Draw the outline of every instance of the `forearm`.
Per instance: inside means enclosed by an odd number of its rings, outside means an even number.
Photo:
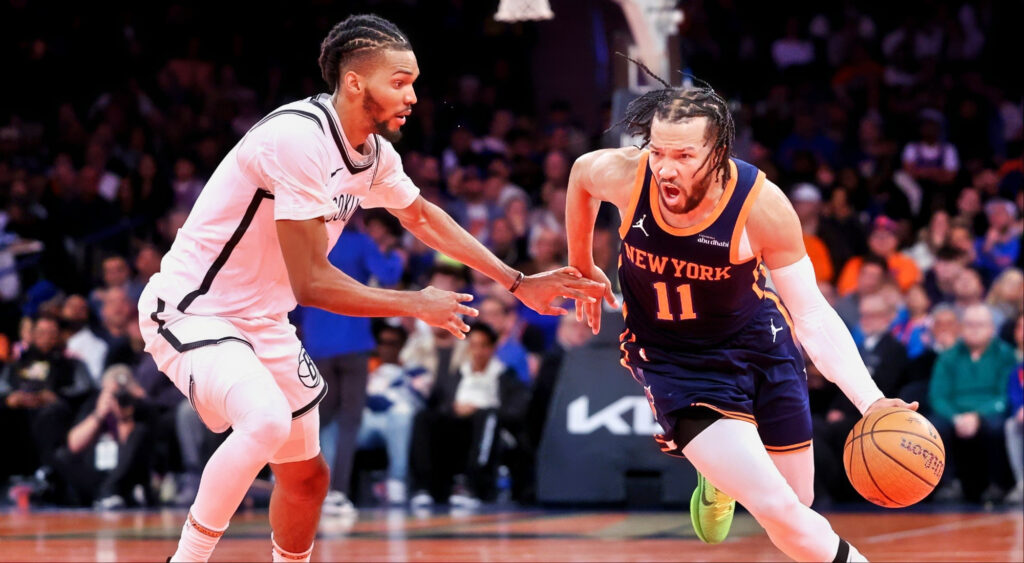
[[[372,288],[362,284],[335,268],[331,267],[318,276],[314,277],[309,286],[296,296],[301,305],[323,309],[338,314],[356,317],[416,316],[416,292]]]
[[[869,374],[846,326],[820,293],[816,285],[812,265],[806,256],[796,263],[772,271],[772,279],[793,318],[797,337],[812,360],[826,378],[836,384],[862,414],[872,403],[884,396]]]
[[[427,203],[420,217],[413,221],[403,221],[403,226],[424,243],[431,247],[483,274],[507,288],[512,286],[520,273],[504,263],[446,213],[435,205]]]
[[[569,265],[582,269],[587,269],[593,265],[593,230],[600,206],[600,201],[593,197],[576,181],[571,180],[567,191],[566,212],[566,225],[568,240],[568,255]]]
[[[68,435],[67,443],[69,451],[73,454],[79,453],[87,447],[94,440],[96,432],[100,429],[101,417],[95,413],[91,413],[71,430]]]

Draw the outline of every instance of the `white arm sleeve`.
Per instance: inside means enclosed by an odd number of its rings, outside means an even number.
[[[793,319],[797,336],[811,359],[826,378],[836,384],[862,414],[874,402],[884,396],[871,377],[846,326],[818,289],[811,260],[805,255],[802,259],[791,265],[771,270],[772,281]]]

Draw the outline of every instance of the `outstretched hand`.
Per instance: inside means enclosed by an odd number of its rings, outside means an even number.
[[[602,308],[600,300],[589,302],[583,302],[577,299],[576,304],[576,321],[585,321],[595,336],[600,332]],[[603,287],[602,295],[604,300],[613,308],[618,308],[619,306],[612,290],[612,285],[606,274],[598,266],[592,266],[590,271],[582,273],[584,276],[596,282],[600,283]]]
[[[473,300],[473,296],[468,294],[456,293],[429,286],[419,291],[419,307],[416,316],[431,326],[445,329],[459,339],[464,339],[470,327],[463,321],[463,316],[475,317],[479,315],[478,310],[463,304]]]
[[[538,313],[549,315],[565,315],[568,311],[562,307],[552,305],[552,301],[559,297],[574,299],[578,302],[595,303],[599,300],[604,290],[604,285],[586,278],[575,267],[564,267],[556,270],[547,271],[525,277],[516,290],[514,294],[520,301]]]

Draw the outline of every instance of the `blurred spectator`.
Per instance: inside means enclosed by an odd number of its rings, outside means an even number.
[[[133,279],[130,267],[126,259],[121,256],[109,256],[103,260],[102,266],[103,276],[103,285],[92,291],[89,297],[90,304],[94,312],[99,313],[104,300],[104,293],[111,288],[119,288],[123,290],[132,304],[137,304],[144,285]]]
[[[838,299],[834,305],[836,311],[847,326],[852,330],[859,325],[860,301],[866,296],[875,294],[880,291],[889,276],[885,261],[880,257],[873,255],[868,255],[860,259],[856,285],[852,292]]]
[[[141,246],[136,255],[134,265],[137,273],[135,277],[134,282],[137,286],[142,287],[149,281],[150,277],[159,271],[163,254],[154,244],[146,243]],[[137,303],[137,297],[135,302]]]
[[[995,312],[995,317],[1004,319],[1003,323],[997,326],[1001,338],[1008,343],[1014,343],[1013,328],[1017,316],[1024,312],[1024,272],[1016,268],[1010,268],[1003,271],[992,283],[985,301]]]
[[[807,65],[814,61],[815,53],[813,44],[802,35],[800,28],[800,20],[796,17],[789,17],[785,25],[785,35],[771,43],[771,54],[777,68],[783,70],[789,67]]]
[[[100,317],[100,325],[99,336],[107,343],[108,349],[105,362],[106,366],[122,363],[134,365],[135,361],[135,355],[132,349],[130,339],[130,326],[138,323],[135,301],[131,301],[125,290],[119,287],[111,287],[104,292]]]
[[[57,318],[40,316],[33,324],[31,345],[17,360],[5,366],[0,373],[0,426],[4,430],[5,441],[4,455],[0,457],[0,479],[13,475],[30,475],[41,465],[53,466],[56,450],[63,443],[72,414],[92,388],[87,368],[79,361],[64,356]]]
[[[1003,432],[1007,399],[1006,393],[1007,375],[1014,367],[1016,360],[1013,350],[1001,340],[994,338],[995,328],[989,308],[984,305],[972,305],[963,312],[963,339],[940,356],[935,365],[929,391],[930,404],[934,415],[932,419],[946,446],[948,479],[958,478],[966,498],[975,502],[986,496],[993,498],[1000,495],[1001,468],[1006,464]],[[949,480],[947,494],[935,493],[941,498],[956,495],[955,485]]]
[[[919,184],[923,202],[922,210],[927,212],[953,204],[949,190],[960,168],[958,152],[956,147],[941,139],[944,119],[941,113],[935,110],[928,109],[921,112],[920,136],[918,140],[908,143],[903,150],[902,159],[904,170]]]
[[[100,379],[106,364],[109,346],[105,340],[96,335],[89,323],[90,311],[87,301],[80,295],[70,295],[65,300],[61,309],[61,322],[66,335],[66,352],[71,357],[76,358],[84,363],[97,387]]]
[[[94,505],[98,508],[107,510],[140,503],[147,504],[151,501],[148,492],[152,446],[148,424],[141,419],[137,404],[144,392],[133,378],[129,366],[117,363],[104,372],[99,392],[83,406],[75,424],[67,434],[65,447],[57,453],[56,471],[68,485],[71,505]],[[135,494],[136,486],[142,489],[142,495]]]
[[[520,340],[520,333],[523,327],[518,322],[517,308],[515,303],[502,300],[495,296],[484,299],[478,306],[479,313],[478,320],[493,328],[498,335],[498,340],[495,357],[514,370],[521,381],[527,386],[531,385],[532,380],[527,357],[527,352]]]
[[[1006,443],[1006,449],[1015,480],[1015,486],[1005,499],[1006,503],[1021,504],[1024,500],[1024,315],[1018,315],[1015,322],[1014,337],[1016,348],[1017,365],[1010,374],[1008,388],[1008,417],[1005,425]]]
[[[814,184],[803,183],[796,186],[789,195],[794,208],[801,222],[804,244],[815,271],[817,281],[823,281],[832,282],[835,271],[829,249],[825,242],[816,234],[821,225],[821,192]]]
[[[413,508],[421,508],[432,503],[431,493],[439,497],[450,491],[449,503],[456,507],[477,508],[481,500],[491,498],[495,487],[496,455],[495,448],[499,447],[498,432],[502,428],[514,433],[521,432],[530,394],[512,370],[494,356],[498,334],[484,323],[478,322],[472,326],[468,336],[468,358],[449,373],[439,377],[434,386],[428,404],[416,417],[412,452],[413,490],[417,491],[412,500]]]
[[[969,261],[968,255],[962,250],[947,244],[936,251],[934,263],[931,269],[926,272],[923,281],[923,286],[928,294],[930,300],[933,304],[946,303],[952,303],[955,298],[955,282],[966,268]]]
[[[835,143],[821,132],[813,115],[807,112],[800,112],[794,118],[793,132],[780,143],[778,150],[778,161],[784,171],[791,172],[799,172],[799,166],[798,159],[803,158],[811,158],[811,171],[816,171],[819,165],[826,165],[833,167],[837,163],[838,149]]]
[[[969,223],[964,218],[957,218],[951,225],[949,237],[949,245],[964,253],[967,258],[966,264],[975,264],[977,256],[974,241],[974,235]]]
[[[347,317],[320,309],[303,307],[295,312],[306,352],[319,369],[327,384],[327,393],[319,407],[321,426],[321,444],[332,473],[330,491],[323,507],[325,514],[350,514],[356,511],[348,495],[360,421],[365,404],[369,355],[375,347],[369,318]],[[367,234],[351,227],[344,230],[328,257],[331,263],[357,281],[364,284],[372,282],[384,286],[392,286],[400,280],[404,261],[396,248],[399,240],[389,221],[372,213],[365,217]]]
[[[917,241],[911,248],[906,251],[907,255],[911,257],[921,272],[928,272],[934,265],[937,251],[947,243],[950,224],[950,217],[947,212],[940,210],[933,213],[927,227],[920,230]]]
[[[979,237],[975,243],[978,266],[986,281],[991,281],[1004,270],[1017,262],[1020,255],[1021,233],[1016,227],[1018,210],[1012,202],[1001,199],[994,199],[985,204],[985,210],[989,225],[989,229],[984,237]]]
[[[921,355],[929,344],[928,328],[931,303],[925,290],[919,285],[915,285],[908,290],[905,296],[906,306],[899,312],[892,328],[893,335],[906,347],[908,359],[913,359]]]
[[[399,363],[399,354],[406,341],[407,333],[401,326],[383,325],[376,333],[378,366],[370,373],[367,382],[367,400],[357,438],[358,449],[385,447],[388,458],[388,478],[386,484],[386,498],[389,503],[402,505],[406,500],[406,490],[413,422],[416,413],[423,407],[426,396],[429,392],[430,378],[423,368],[407,369]]]
[[[971,306],[983,303],[985,295],[984,288],[980,274],[972,268],[965,268],[959,275],[954,283],[954,298],[953,305],[962,318],[967,308]],[[996,327],[1001,327],[1002,323],[1005,319],[1001,311],[989,309]]]
[[[486,240],[488,236],[488,229],[490,221],[498,215],[497,201],[487,200],[484,186],[479,169],[474,166],[464,166],[456,169],[449,175],[448,180],[451,194],[457,198],[445,208],[457,222],[478,240]]]
[[[898,250],[899,238],[899,224],[885,216],[880,216],[875,219],[868,240],[868,247],[871,252],[885,260],[890,272],[902,291],[905,291],[920,280],[920,272],[912,259]],[[854,290],[860,267],[863,257],[853,257],[843,268],[837,283],[837,289],[840,295],[847,295]]]
[[[191,209],[203,188],[205,183],[197,174],[195,163],[190,158],[181,157],[176,160],[174,167],[174,179],[171,184],[171,188],[174,195],[174,206],[182,208]]]

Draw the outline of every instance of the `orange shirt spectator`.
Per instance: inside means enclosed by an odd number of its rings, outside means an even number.
[[[804,233],[803,238],[806,251],[812,263],[815,273],[816,281],[821,282],[831,282],[834,275],[834,271],[829,250],[822,240],[816,235]]]
[[[902,291],[906,291],[920,280],[921,273],[913,259],[897,250],[898,242],[898,224],[890,218],[880,215],[873,223],[873,227],[868,239],[868,246],[870,251],[885,259],[891,275]],[[837,290],[841,296],[849,294],[855,290],[862,257],[853,257],[844,265],[837,283]]]

